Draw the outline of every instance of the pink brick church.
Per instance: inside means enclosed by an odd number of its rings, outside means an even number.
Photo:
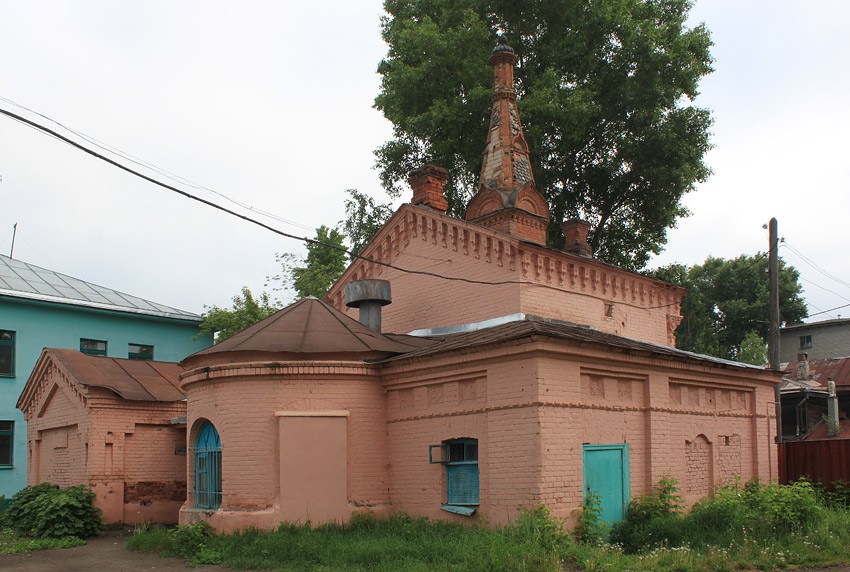
[[[569,517],[591,489],[601,495],[605,520],[621,519],[630,496],[648,491],[664,474],[673,474],[691,503],[727,479],[776,476],[769,411],[777,378],[759,368],[676,350],[673,332],[680,320],[681,289],[592,259],[587,242],[588,224],[577,220],[565,222],[566,251],[546,248],[547,204],[535,185],[513,91],[514,51],[502,44],[493,51],[495,94],[479,189],[462,220],[447,216],[442,188],[447,172],[428,165],[411,174],[412,202],[401,207],[330,290],[324,301],[305,299],[217,345],[186,358],[181,383],[187,395],[190,492],[179,518],[183,524],[205,519],[221,530],[250,526],[271,527],[282,521],[346,520],[353,511],[365,509],[461,520],[480,517],[496,524],[511,521],[522,507],[545,502],[558,516]]]
[[[776,377],[763,369],[677,350],[673,333],[679,322],[682,289],[594,260],[587,243],[588,223],[575,219],[564,224],[565,251],[546,248],[548,204],[535,187],[513,87],[514,51],[502,43],[492,53],[496,91],[479,186],[463,221],[446,215],[445,170],[429,165],[411,174],[412,202],[400,208],[333,286],[324,301],[306,298],[181,363],[180,386],[186,397],[188,498],[178,513],[181,524],[206,520],[220,530],[275,526],[282,521],[343,521],[360,509],[466,521],[480,518],[496,524],[511,521],[521,508],[544,502],[559,517],[570,518],[589,490],[601,495],[604,520],[620,520],[631,496],[646,492],[666,473],[674,476],[691,503],[728,478],[776,477],[771,414]]]

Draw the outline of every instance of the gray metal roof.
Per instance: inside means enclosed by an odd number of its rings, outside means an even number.
[[[0,254],[0,296],[5,296],[122,312],[193,321],[200,321],[201,317],[195,314],[126,294],[4,256]]]

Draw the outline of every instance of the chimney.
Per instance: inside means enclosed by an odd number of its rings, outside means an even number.
[[[806,352],[798,352],[797,357],[799,364],[797,374],[797,381],[807,381],[811,379],[810,366],[808,360],[808,356]]]
[[[359,317],[360,323],[377,332],[381,332],[381,307],[391,303],[391,289],[389,281],[373,279],[348,282],[345,287],[346,306],[351,307],[358,307],[360,312]]]
[[[837,394],[834,380],[831,377],[828,381],[827,417],[828,416],[830,420],[829,435],[834,436],[840,434],[840,426]]]
[[[576,218],[565,221],[561,226],[565,239],[563,250],[568,253],[586,257],[592,257],[592,252],[590,246],[587,240],[590,224],[586,221]]]
[[[442,213],[446,212],[448,207],[448,203],[444,195],[443,189],[447,178],[447,173],[446,169],[430,164],[426,164],[416,169],[409,174],[408,181],[413,190],[413,195],[412,204],[417,205],[424,205]]]

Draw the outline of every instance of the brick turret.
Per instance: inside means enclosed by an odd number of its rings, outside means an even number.
[[[546,245],[546,228],[549,221],[548,204],[536,187],[529,159],[529,148],[524,136],[517,109],[514,85],[514,66],[518,58],[502,37],[492,52],[490,61],[494,69],[494,84],[493,107],[478,190],[468,205],[466,217],[468,221],[541,245]]]

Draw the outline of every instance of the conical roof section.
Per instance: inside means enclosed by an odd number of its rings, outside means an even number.
[[[536,188],[529,155],[529,147],[525,138],[517,107],[517,97],[514,85],[514,66],[518,58],[503,37],[491,53],[490,62],[494,70],[494,88],[492,112],[477,193],[467,206],[466,220],[542,244],[546,242],[545,227],[549,220],[549,210],[545,199]],[[517,233],[520,227],[533,227],[532,234]]]
[[[329,305],[313,297],[307,297],[277,312],[271,316],[243,330],[218,344],[189,356],[184,362],[193,361],[198,357],[240,352],[279,354],[336,354],[340,353],[393,354],[405,353],[431,342],[426,339],[395,335],[391,337],[372,330]]]

